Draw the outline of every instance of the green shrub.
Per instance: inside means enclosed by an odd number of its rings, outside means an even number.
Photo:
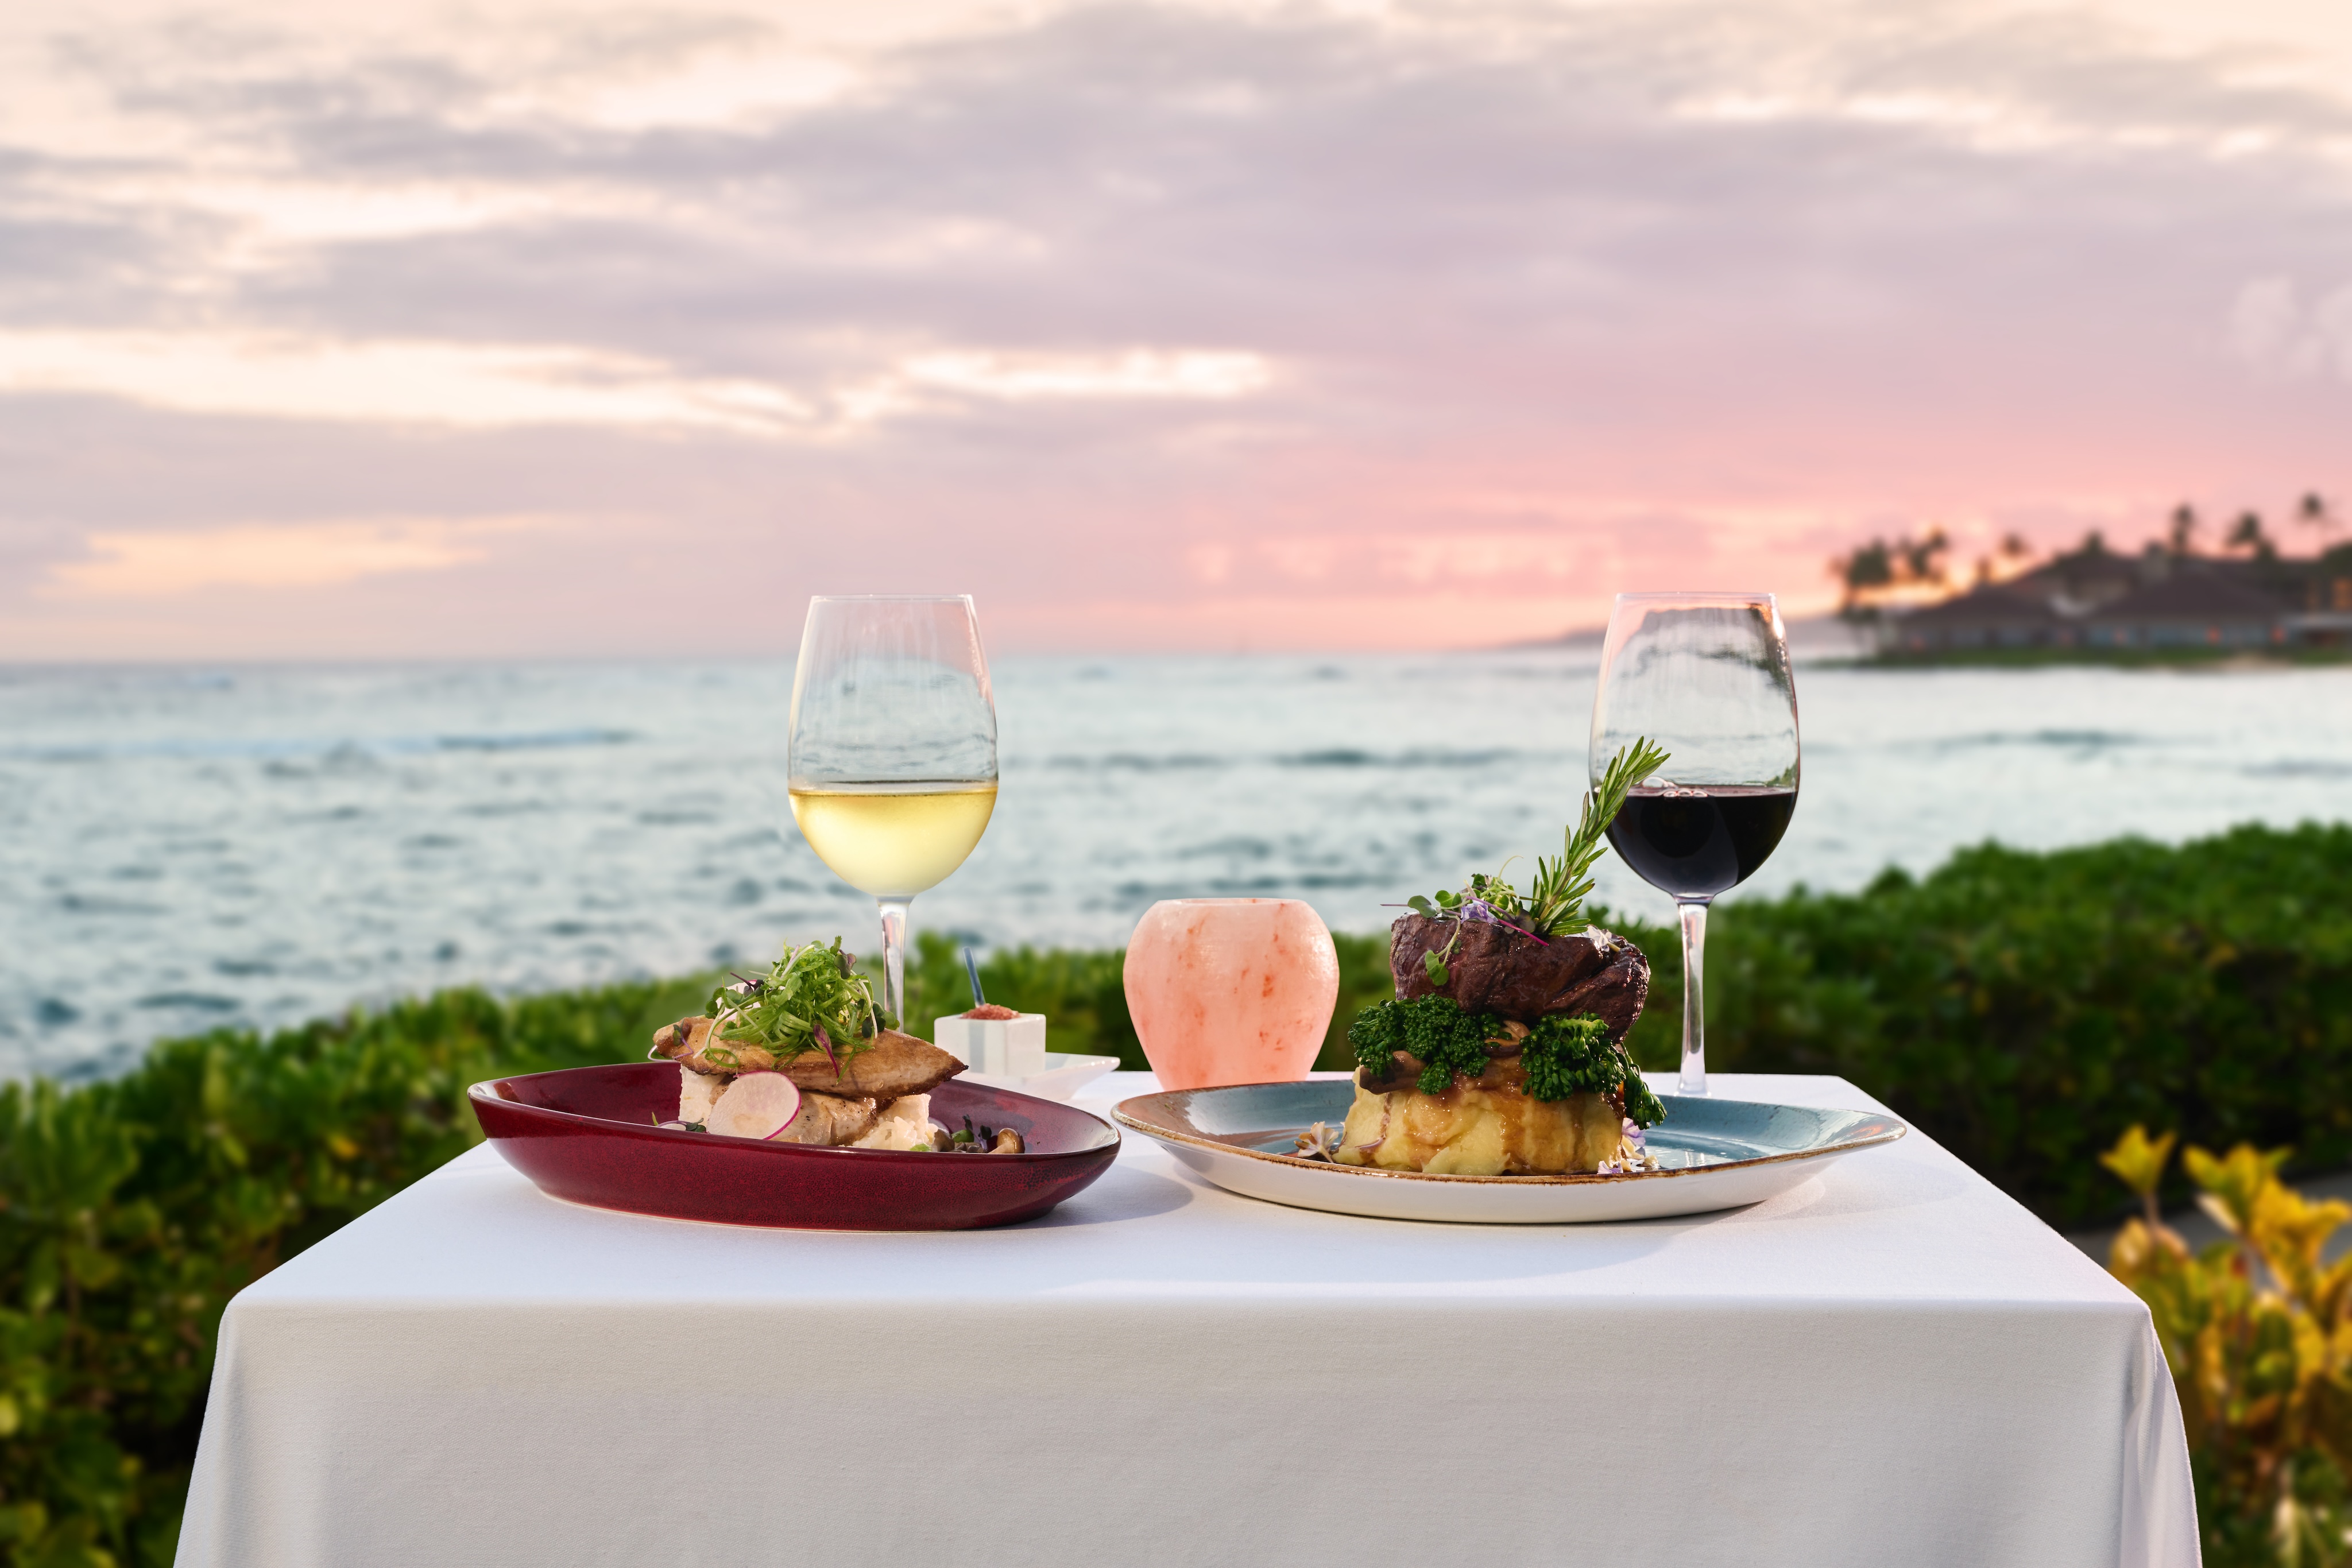
[[[1706,973],[1708,1062],[1712,1070],[1839,1074],[1874,1095],[2054,1225],[2109,1219],[2121,1209],[2093,1157],[2135,1123],[2166,1126],[2207,1147],[2294,1145],[2303,1172],[2352,1166],[2352,825],[2306,825],[2289,831],[2249,826],[2175,849],[2131,839],[2042,855],[1988,846],[1964,852],[1922,880],[1890,872],[1861,893],[1728,902],[1711,916]],[[1653,997],[1633,1036],[1637,1061],[1659,1070],[1679,1059],[1679,939],[1663,927],[1627,927],[1654,960]]]
[[[2176,1137],[2149,1138],[2136,1124],[2101,1161],[2144,1200],[2144,1214],[2125,1223],[2112,1245],[2110,1270],[2147,1302],[2175,1383],[2191,1464],[2205,1564],[2216,1568],[2341,1568],[2352,1556],[2346,1473],[2352,1453],[2352,1258],[2326,1261],[2328,1238],[2352,1217],[2352,1205],[2308,1201],[2276,1177],[2287,1154],[2240,1145],[2221,1158],[2191,1145],[2182,1163],[2226,1238],[2196,1253],[2162,1220],[2155,1197]]]
[[[693,1009],[694,985],[634,985],[503,1004],[470,989],[262,1039],[235,1030],[160,1043],[128,1077],[68,1092],[45,1082],[0,1086],[0,1547],[15,1568],[100,1568],[108,1563],[168,1564],[197,1436],[219,1317],[229,1297],[261,1273],[460,1152],[481,1136],[462,1099],[466,1084],[488,1076],[640,1056],[656,1023]]]

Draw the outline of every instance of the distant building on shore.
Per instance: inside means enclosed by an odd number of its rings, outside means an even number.
[[[2274,556],[2231,559],[2180,555],[2152,546],[2137,559],[2086,547],[2004,582],[1984,583],[1957,597],[1906,612],[1890,613],[1876,624],[1876,647],[1882,654],[1909,655],[1990,649],[2063,648],[2102,650],[2205,648],[2252,649],[2352,644],[2352,547],[2302,559]]]

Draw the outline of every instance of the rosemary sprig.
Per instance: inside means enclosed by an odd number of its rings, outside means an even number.
[[[1584,797],[1578,824],[1564,832],[1563,854],[1557,861],[1539,857],[1528,901],[1529,924],[1539,936],[1551,936],[1572,935],[1589,928],[1581,914],[1582,902],[1595,886],[1589,873],[1600,855],[1607,828],[1622,810],[1626,797],[1636,784],[1658,771],[1670,755],[1644,737],[1620,749],[1604,769],[1601,779]]]
[[[1462,893],[1442,890],[1432,898],[1415,894],[1406,904],[1423,917],[1442,921],[1496,924],[1516,930],[1538,942],[1583,932],[1591,925],[1580,911],[1594,884],[1589,873],[1600,855],[1606,831],[1634,786],[1661,768],[1669,754],[1644,737],[1620,749],[1603,770],[1601,779],[1583,798],[1578,823],[1564,831],[1563,854],[1557,860],[1539,857],[1529,894],[1524,897],[1498,874],[1475,873]],[[1460,940],[1459,929],[1442,951],[1423,953],[1423,963],[1432,983],[1442,987],[1449,982],[1446,961]]]

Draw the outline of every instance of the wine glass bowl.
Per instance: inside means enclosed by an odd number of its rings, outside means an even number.
[[[794,788],[790,794],[794,820],[813,849],[845,882],[874,897],[908,899],[938,884],[961,865],[982,835],[992,814],[995,788],[968,788],[958,782],[906,781],[888,789]]]
[[[1770,594],[1657,593],[1619,595],[1604,642],[1591,728],[1590,768],[1595,785],[1618,750],[1645,737],[1667,754],[1654,775],[1637,782],[1607,830],[1611,844],[1637,875],[1677,900],[1685,960],[1684,1052],[1679,1087],[1684,1093],[1704,1093],[1703,967],[1705,913],[1712,899],[1751,876],[1779,844],[1794,812],[1801,768],[1798,716],[1784,626]]]
[[[903,1029],[906,923],[910,899],[952,874],[977,845],[992,817],[997,791],[996,722],[987,664],[970,596],[822,596],[812,599],[794,674],[787,755],[790,810],[802,836],[836,875],[877,900],[884,946],[884,1009]]]

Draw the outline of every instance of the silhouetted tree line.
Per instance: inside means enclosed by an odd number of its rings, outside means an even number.
[[[1830,561],[1829,570],[1841,585],[1840,614],[1850,620],[1875,618],[1889,603],[1946,596],[1958,586],[1952,569],[1953,544],[1946,529],[1938,524],[1916,536],[1875,537]],[[2014,530],[2003,537],[1995,551],[1974,561],[1973,582],[1979,584],[2005,580],[2042,566],[2059,566],[2112,554],[2101,530],[2090,529],[2073,550],[2055,550],[2042,559],[2029,541]],[[2305,493],[2291,510],[2294,526],[2307,530],[2315,549],[2310,559],[2336,570],[2352,571],[2352,545],[2335,542],[2345,525],[2327,499],[2316,490]],[[2221,534],[2221,556],[2263,563],[2287,560],[2259,511],[2240,511]],[[2176,559],[2196,559],[2205,524],[2195,506],[2184,501],[2171,510],[2158,549]]]

